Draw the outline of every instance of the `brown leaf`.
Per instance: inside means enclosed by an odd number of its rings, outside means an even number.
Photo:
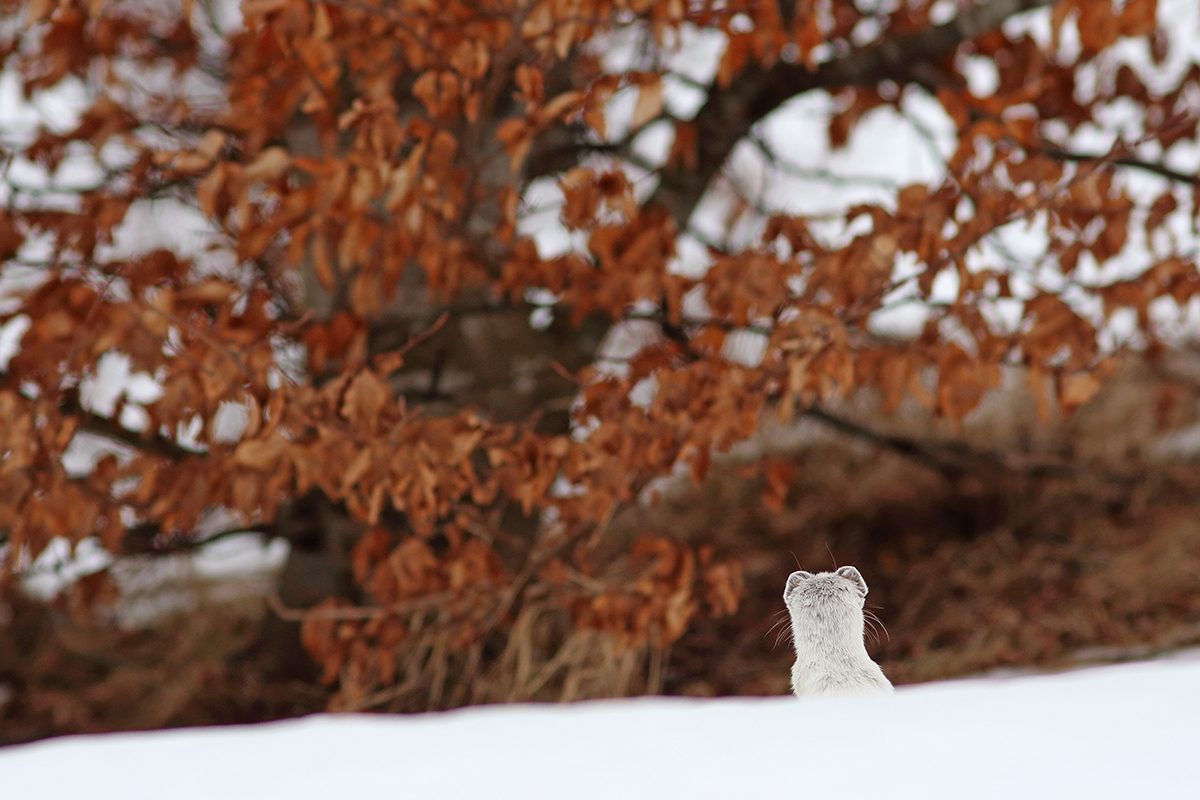
[[[1091,400],[1099,390],[1102,384],[1101,380],[1091,372],[1085,373],[1076,373],[1063,376],[1059,386],[1059,401],[1064,414],[1070,414],[1078,407],[1085,404]]]
[[[340,410],[341,414],[353,423],[361,427],[372,429],[384,405],[391,395],[390,389],[384,385],[376,374],[367,370],[362,370],[353,378],[344,395]]]
[[[234,461],[251,469],[262,470],[276,465],[279,460],[287,450],[290,444],[283,436],[275,433],[266,438],[243,441],[237,447],[234,452]]]
[[[244,179],[249,181],[262,180],[273,180],[283,175],[290,166],[290,156],[282,147],[272,146],[263,150],[251,164],[247,166],[243,172]]]
[[[546,121],[552,121],[558,119],[563,113],[579,104],[585,95],[582,91],[569,91],[558,95],[541,108],[540,113],[541,118]]]
[[[654,76],[652,79],[640,85],[631,123],[631,130],[638,130],[655,118],[664,110],[664,84],[661,76]]]
[[[1120,34],[1120,25],[1112,7],[1112,0],[1087,0],[1078,6],[1080,13],[1077,23],[1081,41],[1085,54],[1096,54],[1113,44]]]
[[[1053,419],[1054,409],[1054,401],[1048,375],[1040,367],[1032,366],[1027,373],[1027,381],[1035,402],[1039,419],[1045,422]]]
[[[714,563],[704,569],[703,574],[705,600],[709,607],[711,615],[715,617],[731,615],[736,612],[745,593],[744,579],[741,565],[736,562]]]
[[[1157,13],[1157,0],[1126,0],[1119,17],[1120,32],[1125,37],[1139,37],[1149,35],[1155,30]]]

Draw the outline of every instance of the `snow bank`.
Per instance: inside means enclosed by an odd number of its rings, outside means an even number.
[[[497,706],[406,717],[322,716],[265,725],[73,737],[0,750],[0,795],[10,800],[151,800],[243,800],[327,798],[547,798],[579,800],[590,798],[923,798],[1188,798],[1200,796],[1200,659],[1097,668],[1052,676],[949,682],[902,689],[892,696],[797,701],[790,698],[698,700],[653,698],[560,705]]]

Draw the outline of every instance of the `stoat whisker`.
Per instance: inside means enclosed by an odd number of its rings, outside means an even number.
[[[876,643],[881,642],[877,631],[882,630],[883,634],[890,643],[890,635],[881,619],[871,610],[864,608],[864,619],[871,628]]]

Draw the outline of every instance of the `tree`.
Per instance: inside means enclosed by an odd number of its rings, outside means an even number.
[[[979,0],[975,2],[732,2],[244,0],[238,27],[219,3],[157,4],[36,0],[13,12],[3,58],[30,100],[85,93],[87,107],[69,127],[45,126],[11,145],[0,244],[11,302],[1,319],[18,342],[1,378],[3,574],[9,581],[54,539],[98,538],[113,553],[170,552],[212,537],[215,518],[293,543],[281,614],[303,617],[302,640],[348,709],[416,696],[432,707],[489,699],[600,694],[643,688],[642,659],[681,638],[697,615],[729,614],[743,591],[736,555],[659,536],[625,543],[606,535],[612,514],[676,471],[704,477],[712,457],[753,433],[765,414],[838,420],[827,404],[870,386],[892,407],[913,393],[942,417],[961,421],[999,381],[1003,364],[1025,364],[1046,409],[1078,407],[1096,391],[1113,351],[1160,341],[1163,303],[1184,307],[1200,286],[1188,245],[1200,211],[1196,177],[1172,168],[1171,147],[1197,134],[1189,99],[1197,68],[1152,0]],[[825,213],[800,213],[745,186],[734,162],[745,152],[764,181],[845,179],[804,165],[810,142],[789,153],[766,129],[789,105],[823,97],[829,147],[837,152],[872,120],[924,132],[913,104],[934,112],[943,133],[928,133],[938,169],[903,186],[877,181],[866,202],[833,193]],[[114,353],[159,388],[103,404],[90,389]],[[880,336],[878,321],[899,306],[915,310],[919,330],[911,337]],[[679,58],[704,40],[720,45],[698,78]],[[198,229],[199,245],[162,244],[161,226]],[[1034,237],[1040,252],[1030,262],[1009,252],[1013,231]],[[633,355],[612,355],[613,327],[639,331]],[[93,444],[87,467],[67,469],[63,454]]]

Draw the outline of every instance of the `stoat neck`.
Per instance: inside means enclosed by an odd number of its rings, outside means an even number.
[[[795,648],[798,655],[808,651],[822,653],[841,652],[849,656],[868,658],[864,640],[864,623],[860,614],[848,620],[843,617],[836,620],[820,615],[816,615],[799,620],[792,614]]]

